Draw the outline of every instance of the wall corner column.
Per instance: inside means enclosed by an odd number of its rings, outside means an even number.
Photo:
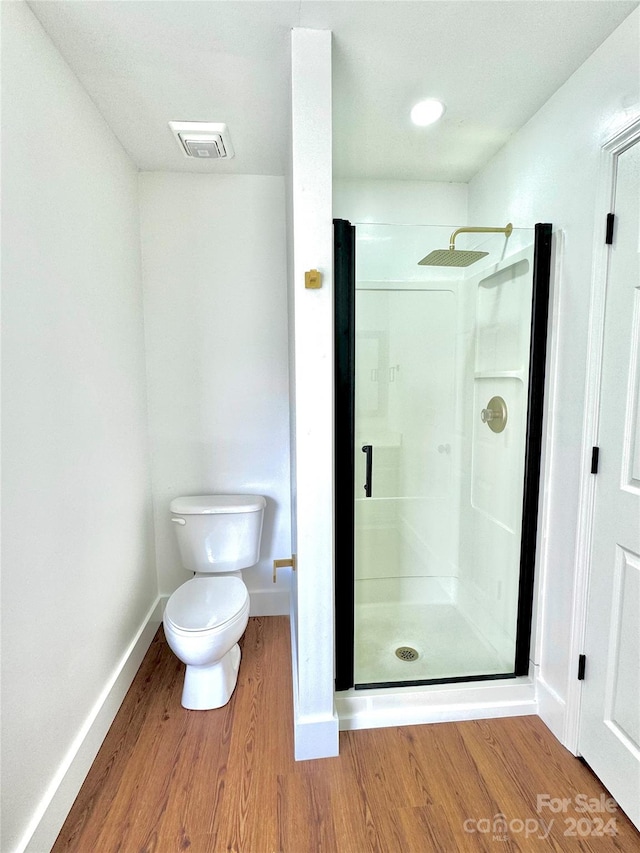
[[[296,481],[297,615],[293,645],[295,757],[299,760],[338,755],[338,720],[334,703],[334,632],[333,573],[334,551],[333,507],[333,283],[331,31],[294,28],[291,35],[292,108],[293,289],[295,388],[295,461]],[[320,288],[305,288],[305,272],[318,269],[323,280]]]

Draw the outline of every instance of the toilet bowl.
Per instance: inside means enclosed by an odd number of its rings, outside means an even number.
[[[175,525],[181,559],[184,567],[194,572],[194,577],[183,584],[169,597],[162,619],[167,642],[174,653],[186,666],[182,698],[183,707],[193,710],[207,710],[221,707],[228,702],[236,686],[241,657],[239,641],[247,626],[250,607],[250,597],[240,571],[258,562],[264,509],[266,505],[265,497],[252,495],[211,495],[175,498],[170,504],[171,520]]]
[[[246,628],[249,616],[250,600],[248,592],[242,580],[236,577],[197,577],[184,583],[169,599],[163,619],[166,640],[173,652],[186,666],[182,698],[183,707],[193,710],[205,710],[221,707],[229,701],[236,684],[241,655],[238,643]]]

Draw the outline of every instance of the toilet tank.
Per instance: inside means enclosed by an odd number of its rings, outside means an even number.
[[[171,501],[170,509],[183,567],[190,571],[201,573],[232,572],[255,565],[259,560],[260,545],[266,499],[261,495],[205,495],[178,497]]]

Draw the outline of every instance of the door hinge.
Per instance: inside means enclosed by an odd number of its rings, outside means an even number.
[[[578,680],[584,680],[585,675],[586,661],[586,656],[583,654],[579,655],[578,670],[577,676]]]
[[[599,450],[600,450],[598,446],[594,446],[592,449],[591,466],[591,474],[598,474],[599,458]]]
[[[606,229],[606,235],[605,242],[608,246],[613,244],[613,238],[615,215],[612,213],[607,214]]]

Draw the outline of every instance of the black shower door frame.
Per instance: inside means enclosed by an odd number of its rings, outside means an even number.
[[[355,491],[354,483],[355,437],[355,347],[356,227],[347,220],[334,219],[334,335],[335,339],[334,402],[334,447],[335,469],[334,529],[336,546],[335,561],[335,691],[374,686],[354,684],[355,600]],[[543,425],[543,415],[552,240],[552,224],[537,223],[534,230],[534,244],[530,346],[519,586],[514,670],[509,673],[437,679],[437,683],[465,682],[511,678],[528,674],[531,634]],[[376,683],[376,687],[394,687],[435,683],[427,679],[408,682]]]

